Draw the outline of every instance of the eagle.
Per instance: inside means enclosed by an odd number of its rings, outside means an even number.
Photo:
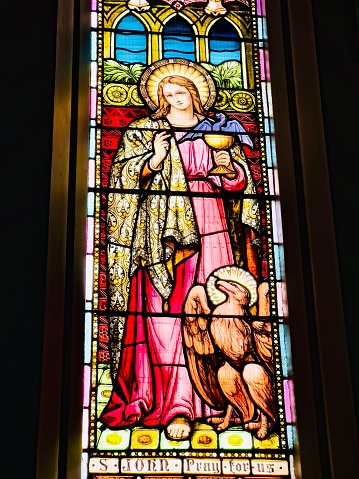
[[[266,438],[271,425],[276,421],[276,404],[271,347],[270,331],[266,330],[266,322],[257,318],[254,322],[248,309],[257,302],[258,290],[256,280],[249,272],[235,266],[227,266],[214,271],[208,279],[206,285],[194,285],[190,290],[185,301],[183,331],[184,347],[189,373],[196,392],[211,409],[225,411],[224,416],[214,416],[207,419],[208,424],[213,424],[218,431],[226,430],[231,424],[243,424],[244,428],[251,431],[259,439]],[[261,295],[260,303],[264,296]]]
[[[223,133],[232,135],[237,138],[240,144],[245,144],[252,148],[253,148],[253,143],[250,137],[247,133],[245,129],[238,120],[228,120],[225,114],[221,113],[216,113],[215,115],[216,121],[213,121],[206,118],[200,122],[187,133],[179,142],[180,143],[190,140],[194,140],[198,138],[203,138],[205,134],[208,134],[208,132],[219,133]]]

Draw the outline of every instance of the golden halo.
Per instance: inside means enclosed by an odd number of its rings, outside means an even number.
[[[151,65],[143,74],[140,81],[140,91],[146,102],[152,110],[158,109],[158,86],[161,80],[166,77],[176,75],[184,77],[193,81],[198,90],[203,108],[207,110],[212,106],[216,98],[216,92],[215,85],[211,76],[204,68],[197,64],[188,60],[187,59],[166,59],[158,61]]]
[[[257,290],[257,282],[250,272],[235,266],[225,266],[213,271],[211,275],[208,277],[206,285],[207,293],[210,299],[215,306],[224,303],[227,299],[226,294],[216,288],[216,284],[217,280],[221,280],[234,282],[246,288],[249,293],[249,307],[256,303],[258,295]]]

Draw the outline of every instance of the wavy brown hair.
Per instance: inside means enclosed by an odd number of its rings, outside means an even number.
[[[191,95],[192,99],[194,112],[198,114],[202,120],[204,116],[204,112],[199,93],[197,88],[194,82],[187,78],[182,76],[176,75],[168,76],[162,79],[158,86],[158,97],[159,105],[157,110],[152,116],[152,118],[157,119],[166,117],[170,110],[170,105],[166,99],[163,92],[164,86],[169,83],[184,87],[188,90]]]

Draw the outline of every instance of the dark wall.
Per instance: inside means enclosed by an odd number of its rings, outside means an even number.
[[[359,151],[358,147],[359,131],[358,110],[359,112],[359,0],[347,0],[343,2],[332,0],[312,0],[313,8],[324,123],[335,226],[338,258],[349,353],[351,363],[353,391],[359,418],[359,350],[358,346],[359,326],[357,307],[358,259],[358,205]]]
[[[1,457],[0,476],[14,479],[35,478],[37,430],[41,365],[43,318],[44,309],[49,191],[51,152],[56,22],[56,3],[45,0],[27,1],[23,0],[11,5],[8,1],[4,8],[1,34],[4,60],[1,77],[2,85],[2,160],[1,173],[3,198],[2,205],[2,289],[2,305],[6,307],[2,319],[2,333],[3,395],[6,399],[3,406],[2,437],[6,445],[6,453]],[[356,222],[356,197],[358,173],[358,149],[359,71],[357,33],[354,18],[354,3],[345,2],[345,7],[335,0],[313,0],[325,128],[328,150],[329,171],[331,179],[340,271],[356,402],[359,405],[359,350],[357,343],[359,324],[354,304],[357,293],[354,289],[357,269]]]
[[[25,477],[31,479],[35,478],[38,415],[41,366],[46,264],[50,169],[51,165],[53,99],[56,31],[56,1],[40,0],[33,2],[22,0],[18,3],[2,2],[2,25],[0,30],[2,51],[1,86],[1,188],[2,198],[1,219],[2,302],[1,335],[2,395],[4,399],[2,409],[2,443],[6,445],[0,467],[0,477],[18,479]]]

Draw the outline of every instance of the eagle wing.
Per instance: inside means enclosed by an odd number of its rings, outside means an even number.
[[[193,141],[197,139],[198,138],[203,138],[203,136],[204,132],[213,130],[212,129],[212,125],[209,120],[203,120],[193,128],[184,136],[180,139],[178,143],[182,143],[182,142],[190,140]]]
[[[189,371],[195,389],[199,396],[210,406],[216,409],[222,409],[225,405],[225,398],[218,383],[217,372],[221,362],[215,352],[215,348],[208,329],[209,321],[208,316],[210,312],[207,302],[207,298],[205,290],[203,286],[197,285],[190,290],[184,305],[185,318],[183,325],[184,349],[186,354]]]

